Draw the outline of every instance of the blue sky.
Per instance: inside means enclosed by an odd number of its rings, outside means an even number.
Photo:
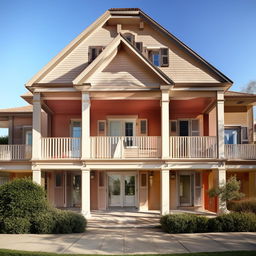
[[[139,7],[163,26],[234,81],[233,90],[239,90],[249,82],[256,79],[256,0],[168,0],[164,1],[138,0],[110,0],[104,1],[72,0],[0,0],[0,74],[1,80],[0,84],[2,91],[0,98],[0,108],[19,106],[27,104],[18,96],[27,91],[23,85],[52,58],[74,38],[106,10],[113,7]]]

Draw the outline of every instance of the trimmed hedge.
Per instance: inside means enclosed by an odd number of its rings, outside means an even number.
[[[0,187],[0,233],[18,234],[27,233],[47,234],[54,233],[81,233],[85,231],[87,222],[85,218],[80,214],[74,212],[59,210],[51,206],[47,201],[44,189],[40,186],[34,183],[28,178],[17,179],[5,184]]]
[[[246,199],[248,200],[234,201],[228,202],[228,204],[227,206],[229,210],[236,212],[251,212],[256,214],[256,199]]]
[[[166,215],[161,217],[160,222],[161,226],[163,230],[169,233],[193,233],[216,232],[256,232],[256,215],[252,213],[231,213],[225,214],[214,218],[210,218],[189,214],[180,214]]]

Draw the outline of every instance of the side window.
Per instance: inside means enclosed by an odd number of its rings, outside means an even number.
[[[71,121],[71,137],[73,137],[77,138],[81,137],[81,121]]]
[[[29,130],[27,132],[26,130],[25,141],[26,145],[32,145],[32,132],[33,131]]]
[[[98,120],[97,127],[98,132],[97,130],[98,137],[99,136],[106,136],[106,120]]]
[[[91,63],[103,50],[103,46],[90,46],[88,52],[88,62]]]
[[[169,66],[169,52],[168,48],[162,48],[158,50],[149,50],[148,53],[149,60],[153,63],[152,64],[156,66],[167,67]]]
[[[170,130],[170,136],[176,136],[177,134],[177,121],[175,120],[170,120],[169,128]]]
[[[124,35],[123,35],[130,43],[134,45],[135,40],[135,36],[133,34],[129,33],[124,33]]]
[[[136,42],[135,45],[136,49],[142,53],[143,49],[143,43],[141,42]]]
[[[55,187],[61,187],[62,185],[62,174],[60,173],[56,173],[55,176]]]

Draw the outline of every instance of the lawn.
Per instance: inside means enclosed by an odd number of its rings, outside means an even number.
[[[169,256],[254,256],[256,255],[256,251],[230,251],[228,252],[215,252],[199,253],[195,253],[175,254],[161,254],[165,256],[171,255]],[[91,256],[88,254],[60,254],[52,253],[34,252],[18,251],[14,250],[10,250],[0,249],[0,256],[86,256]],[[160,254],[153,254],[149,255],[146,255],[149,256],[162,255]],[[141,254],[141,255],[138,256],[146,256]]]

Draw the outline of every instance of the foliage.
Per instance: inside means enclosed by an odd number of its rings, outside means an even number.
[[[0,136],[0,145],[4,144],[4,145],[8,144],[8,136]]]
[[[256,214],[256,199],[254,198],[255,199],[250,199],[239,201],[232,201],[228,203],[228,209],[235,212],[251,212]]]
[[[220,196],[219,197],[222,202],[224,202],[234,200],[238,200],[245,196],[244,195],[244,194],[240,192],[239,193],[240,187],[240,180],[239,182],[236,178],[236,176],[231,176],[227,181],[225,185],[216,187],[209,190],[208,193],[210,197]]]
[[[56,209],[49,205],[46,198],[44,189],[27,178],[16,179],[1,186],[0,189],[0,233],[37,233],[41,234],[48,233],[80,233],[85,231],[86,225],[86,219],[80,214],[69,211],[63,211]]]
[[[189,214],[179,214],[167,215],[163,216],[160,220],[161,226],[163,230],[169,233],[196,233],[201,232],[199,233],[208,232],[256,232],[256,215],[252,213],[230,213],[228,214],[224,214],[220,216],[213,218],[206,218],[206,217]]]

